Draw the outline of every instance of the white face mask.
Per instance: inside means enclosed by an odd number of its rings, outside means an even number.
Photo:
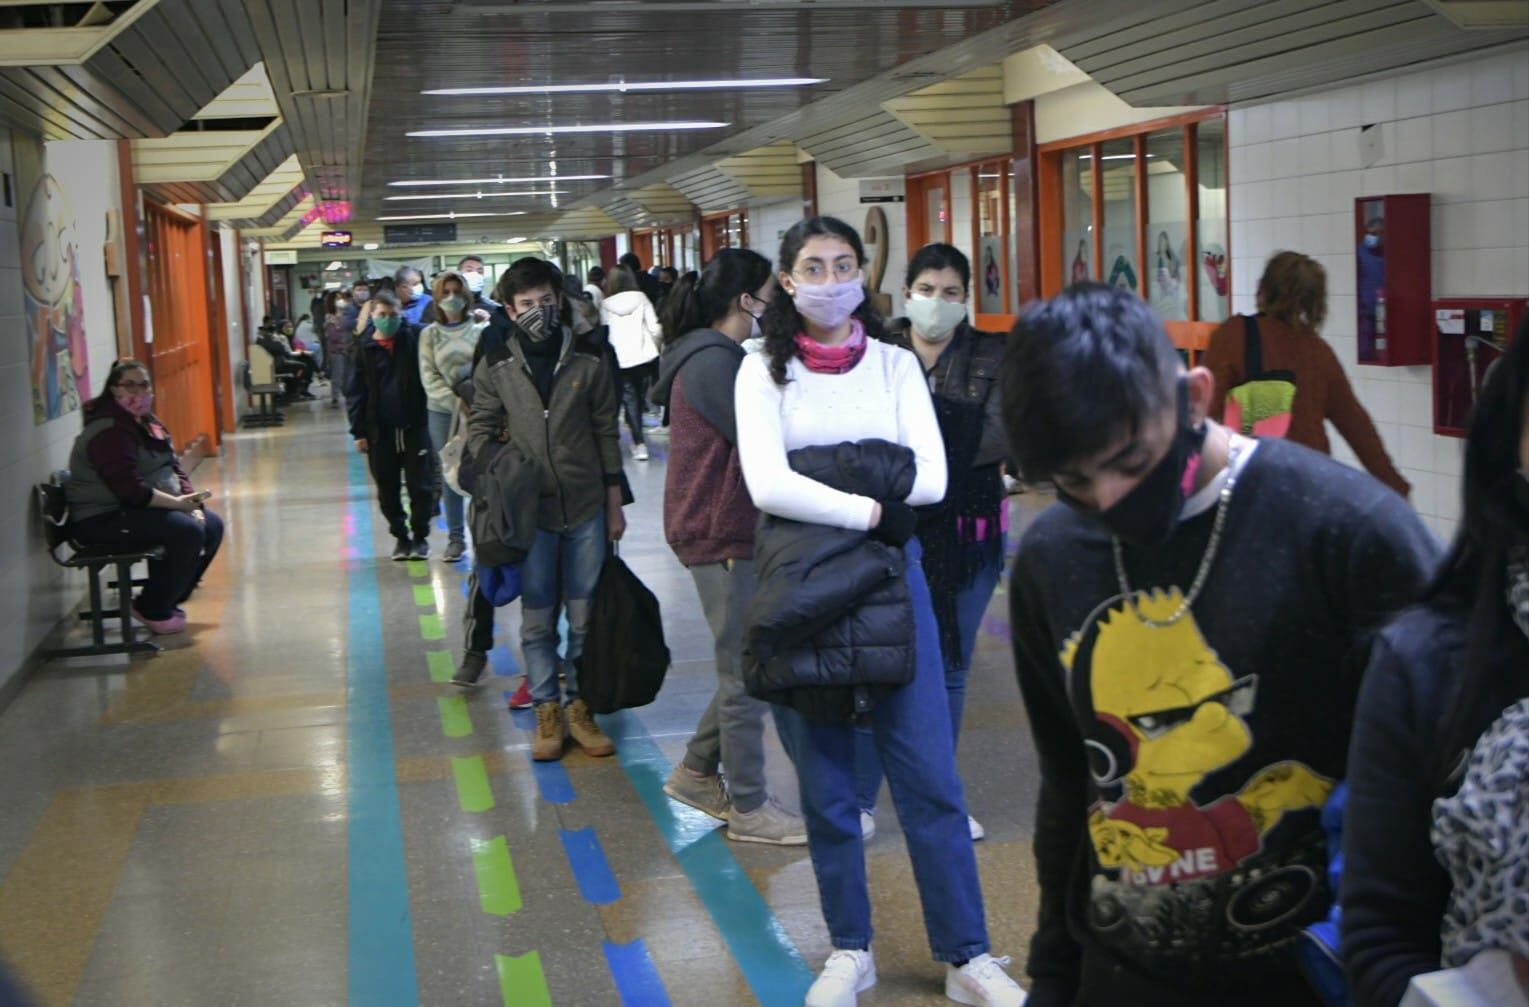
[[[476,294],[481,293],[485,285],[485,279],[484,274],[477,272],[467,272],[464,276],[467,288],[471,293]]]
[[[908,317],[915,331],[926,340],[932,343],[940,343],[949,339],[967,316],[967,307],[964,303],[917,295],[911,295],[906,303]]]

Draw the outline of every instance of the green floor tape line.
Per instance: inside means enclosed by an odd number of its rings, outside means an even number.
[[[421,636],[426,640],[440,640],[444,638],[444,626],[441,616],[437,613],[419,615]]]
[[[495,961],[499,976],[502,998],[504,1007],[551,1007],[551,1000],[538,951],[533,951],[519,957],[511,957],[495,954]]]
[[[481,756],[474,756],[465,758],[452,757],[452,767],[461,807],[468,812],[480,812],[492,809],[495,805],[485,765]]]
[[[441,683],[446,683],[450,681],[454,673],[454,668],[451,653],[447,651],[427,651],[429,675],[432,682]]]
[[[433,585],[427,584],[417,584],[412,586],[416,605],[423,607],[434,607],[436,603],[435,591]]]
[[[408,573],[411,578],[421,578],[428,577],[429,573],[429,566],[427,561],[419,560],[411,560],[407,562]]]
[[[489,841],[472,840],[472,846],[475,870],[482,909],[486,914],[503,917],[519,912],[523,904],[506,837],[498,836]]]
[[[459,696],[443,697],[437,699],[443,731],[448,738],[462,738],[472,734],[473,727],[465,697]]]

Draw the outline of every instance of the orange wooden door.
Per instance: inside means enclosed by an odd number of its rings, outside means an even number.
[[[218,427],[214,403],[215,373],[210,341],[207,266],[197,219],[146,201],[144,221],[147,271],[146,283],[151,313],[150,367],[155,385],[155,411],[168,427],[180,452],[184,454],[199,439],[204,439],[207,452],[217,451]]]

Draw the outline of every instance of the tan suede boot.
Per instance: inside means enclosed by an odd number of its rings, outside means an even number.
[[[568,733],[562,706],[558,701],[549,701],[536,704],[535,711],[537,722],[532,748],[532,757],[534,761],[556,761],[562,758]]]
[[[615,753],[614,743],[603,732],[595,722],[584,700],[573,700],[567,707],[568,732],[576,743],[591,757],[608,757]]]

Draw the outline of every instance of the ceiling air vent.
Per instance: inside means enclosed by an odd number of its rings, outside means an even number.
[[[1458,26],[1465,29],[1496,29],[1529,28],[1529,0],[1423,0],[1427,5]]]

